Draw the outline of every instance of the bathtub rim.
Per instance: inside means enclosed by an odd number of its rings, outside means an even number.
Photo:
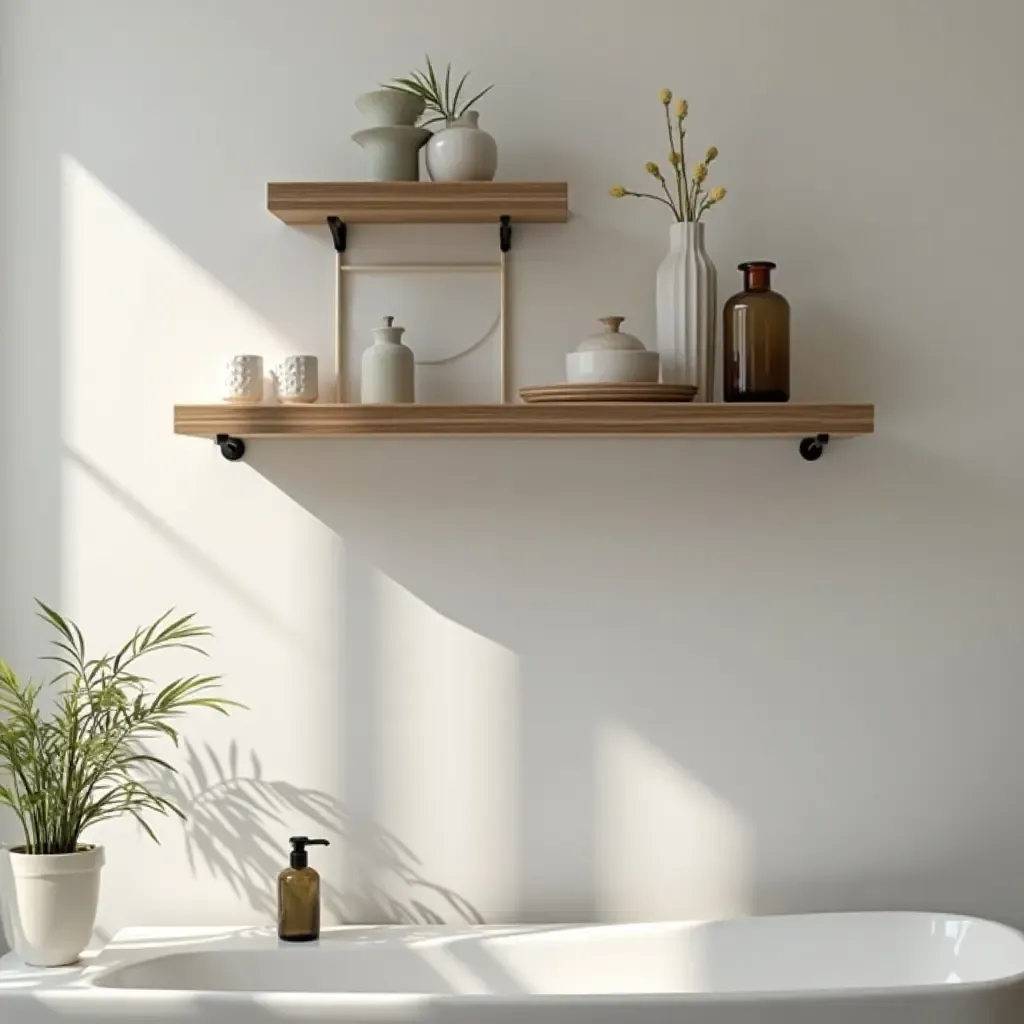
[[[407,992],[318,993],[269,990],[234,992],[200,989],[120,988],[101,984],[113,972],[142,962],[208,950],[218,938],[217,949],[227,952],[280,948],[272,929],[252,926],[214,928],[132,927],[119,930],[91,959],[73,967],[61,969],[28,968],[10,954],[0,959],[0,1009],[8,999],[29,1001],[44,994],[47,1002],[135,1001],[152,1004],[202,999],[205,1004],[243,1005],[268,999],[274,1002],[295,1000],[299,1006],[353,1008],[363,1005],[402,1007],[442,1006],[450,1003],[471,1009],[499,1005],[561,1008],[648,1005],[695,1006],[817,1001],[822,1003],[906,997],[924,998],[981,995],[1024,986],[1024,932],[1012,926],[975,915],[917,911],[834,911],[753,916],[773,919],[898,916],[953,919],[998,929],[1013,936],[1021,947],[1021,971],[980,981],[885,986],[733,991],[729,992],[549,993],[474,994]],[[582,922],[464,925],[348,925],[324,929],[332,935],[363,931],[419,934],[425,940],[488,934],[496,938],[525,929],[547,930],[616,928],[639,929],[661,926],[710,924],[716,921],[671,920],[640,922]],[[5,989],[3,982],[11,967],[37,974],[41,984]],[[176,945],[160,950],[145,946],[117,949],[117,942],[155,942],[164,935]],[[297,949],[287,955],[302,955]]]

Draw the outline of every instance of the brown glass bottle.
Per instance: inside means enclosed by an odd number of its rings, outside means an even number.
[[[730,298],[725,305],[723,317],[723,397],[725,402],[788,402],[790,392],[790,305],[784,297],[771,289],[770,273],[777,265],[771,262],[757,261],[740,264],[739,268],[744,274],[744,290]]]
[[[327,840],[302,837],[293,837],[289,840],[293,847],[289,867],[280,872],[278,879],[278,935],[281,940],[298,942],[313,941],[320,937],[320,876],[308,863],[307,845],[329,845]]]

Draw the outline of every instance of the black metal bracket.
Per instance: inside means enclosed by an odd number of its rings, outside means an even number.
[[[245,453],[246,449],[245,440],[225,434],[218,434],[215,439],[215,443],[220,449],[222,456],[227,460],[232,462],[241,460]]]
[[[510,252],[512,234],[511,223],[511,219],[509,215],[500,215],[499,241],[500,251],[504,253]]]
[[[330,230],[333,240],[335,249],[338,254],[342,254],[346,251],[347,241],[347,225],[339,217],[331,215],[326,218],[326,222]]]
[[[817,461],[824,453],[825,449],[829,442],[830,438],[829,434],[825,433],[821,433],[813,437],[807,437],[802,439],[799,444],[799,452],[803,459],[807,461]]]

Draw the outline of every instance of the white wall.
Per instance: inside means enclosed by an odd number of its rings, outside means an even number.
[[[192,824],[163,823],[157,848],[126,824],[95,836],[110,847],[100,924],[267,921],[289,833],[327,833],[337,844],[319,854],[333,915],[508,919],[638,917],[876,907],[956,909],[1024,924],[1024,789],[1020,390],[1024,361],[1018,302],[1023,8],[1014,0],[737,0],[344,2],[333,0],[7,0],[2,27],[3,351],[2,654],[27,671],[42,645],[30,598],[44,597],[80,620],[101,647],[173,603],[215,627],[214,663],[253,711],[225,722],[195,719],[179,785]],[[644,160],[665,157],[657,90],[667,84],[691,100],[693,142],[720,146],[719,178],[731,195],[708,221],[723,297],[738,286],[737,261],[771,257],[794,310],[795,397],[877,402],[878,436],[834,445],[819,464],[802,463],[792,443],[655,441],[254,443],[247,463],[227,465],[208,443],[172,436],[171,405],[209,396],[219,359],[237,351],[330,353],[332,252],[325,232],[286,229],[263,210],[266,180],[359,178],[354,95],[417,64],[425,50],[498,85],[480,108],[500,143],[502,177],[569,180],[572,223],[516,230],[513,285],[517,383],[558,380],[562,356],[603,314],[622,313],[639,336],[652,338],[653,273],[667,242],[661,209],[607,198],[610,183],[641,184]],[[394,281],[356,292],[352,327],[363,340],[376,316],[392,312],[437,352],[472,339],[493,311],[466,283]],[[497,244],[493,229],[353,229],[353,254],[487,257]],[[490,381],[486,360],[471,371],[479,390]]]

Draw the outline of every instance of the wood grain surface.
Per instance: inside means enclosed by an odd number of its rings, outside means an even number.
[[[474,436],[648,436],[671,435],[698,436],[802,437],[822,433],[837,437],[871,434],[874,430],[874,406],[869,404],[799,404],[576,403],[527,405],[379,405],[337,404],[236,406],[228,405],[178,405],[174,411],[174,427],[177,434],[206,437],[225,434],[241,437]]]
[[[513,224],[528,222],[565,222],[568,217],[567,182],[522,182],[494,181],[445,183],[425,182],[353,182],[269,183],[267,204],[270,212],[287,224],[323,224],[327,216],[337,216],[347,223],[497,223],[500,216],[509,215]]]

